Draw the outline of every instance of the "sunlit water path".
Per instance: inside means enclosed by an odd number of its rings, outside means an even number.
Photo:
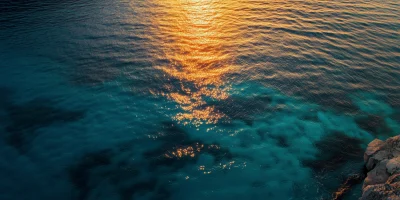
[[[332,195],[349,175],[362,173],[364,147],[374,138],[386,138],[400,133],[400,3],[396,0],[319,1],[249,0],[153,0],[43,1],[29,0],[21,2],[8,1],[0,3],[0,173],[0,199],[15,200],[19,199],[102,200],[123,199],[330,199]],[[358,199],[362,185],[355,185],[344,199]]]

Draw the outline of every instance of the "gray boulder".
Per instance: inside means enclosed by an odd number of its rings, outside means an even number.
[[[366,168],[368,171],[367,177],[365,178],[363,186],[363,194],[360,200],[400,200],[400,135],[390,138],[385,141],[380,140],[376,139],[369,144],[366,151],[364,155],[364,160]]]

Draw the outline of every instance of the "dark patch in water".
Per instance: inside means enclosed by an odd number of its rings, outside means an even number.
[[[172,170],[177,170],[183,167],[188,164],[196,162],[199,153],[204,149],[204,145],[198,142],[191,142],[187,143],[183,143],[179,145],[167,144],[157,149],[150,151],[144,153],[145,158],[150,161],[150,170],[155,170],[159,169],[163,167],[168,167],[174,169]]]
[[[377,136],[378,135],[390,135],[390,134],[392,131],[388,126],[386,123],[384,118],[380,116],[376,115],[369,115],[366,117],[364,117],[356,119],[356,123],[357,123],[359,127]]]
[[[348,178],[348,174],[364,174],[358,169],[352,168],[359,165],[361,166],[364,150],[361,146],[362,141],[358,139],[350,137],[340,132],[335,132],[326,136],[316,143],[315,146],[318,150],[315,160],[302,160],[303,165],[312,169],[314,174],[314,178],[320,183],[323,190],[331,194],[338,192],[338,196],[342,195],[344,197],[347,191],[348,191],[355,185],[357,185],[356,181],[350,180],[346,182]],[[325,193],[321,199],[332,199],[332,196]],[[346,172],[341,181],[340,178],[345,170]],[[341,195],[339,191],[343,193]]]
[[[320,141],[319,141],[314,145],[319,151],[317,155],[317,160],[307,160],[303,161],[304,165],[311,168],[314,172],[318,173],[323,172],[327,172],[338,168],[350,160],[357,160],[362,159],[363,155],[363,150],[361,147],[362,141],[358,139],[350,137],[342,133],[334,133],[327,136]]]
[[[265,187],[265,182],[263,181],[256,181],[252,182],[251,186],[254,188],[260,188]]]
[[[224,158],[229,160],[233,158],[233,156],[228,149],[220,147],[218,144],[205,144],[198,141],[189,141],[184,143],[176,144],[166,144],[154,150],[145,152],[144,155],[149,161],[151,170],[163,170],[166,166],[170,170],[175,171],[189,164],[195,164],[198,158],[201,154],[209,154],[213,156],[216,162],[221,162]]]
[[[39,10],[51,10],[57,8],[62,8],[61,4],[62,5],[65,5],[65,1],[61,0],[53,0],[55,1],[49,0],[25,0],[23,1],[7,1],[0,3],[0,10],[2,14],[11,13],[25,12],[34,10],[38,11]]]
[[[122,165],[120,163],[116,166],[115,166],[113,170],[109,171],[106,173],[109,178],[110,182],[114,184],[115,185],[122,183],[128,179],[133,178],[134,178],[140,175],[140,170],[138,169],[139,167],[135,165],[130,163],[126,163]]]
[[[264,141],[266,137],[265,138],[265,133],[263,131],[257,130],[257,134],[262,142],[263,141]]]
[[[80,200],[91,199],[91,193],[94,188],[98,187],[100,182],[108,181],[119,193],[121,199],[130,199],[134,194],[152,191],[157,183],[157,179],[154,179],[143,181],[137,179],[141,174],[137,163],[130,163],[131,160],[128,154],[110,149],[106,149],[86,154],[86,155],[82,157],[77,164],[68,168],[68,172],[70,180],[78,192],[77,197]]]
[[[233,155],[229,150],[230,149],[226,148],[220,147],[220,145],[215,143],[213,144],[206,145],[207,148],[206,149],[205,153],[209,154],[213,156],[215,160],[215,162],[219,162],[223,160],[224,159],[230,160],[233,159],[234,156]]]
[[[92,61],[94,63],[81,63],[79,67],[75,68],[77,72],[73,74],[73,82],[77,84],[88,85],[96,85],[104,83],[104,82],[112,80],[117,77],[120,73],[120,71],[116,68],[108,66],[103,65],[103,66],[98,64],[101,63],[106,63],[111,61],[103,61],[96,59]]]
[[[149,160],[150,165],[149,169],[153,171],[156,170],[169,168],[165,170],[178,170],[186,165],[195,163],[200,155],[205,153],[209,154],[213,156],[216,162],[218,162],[224,159],[232,159],[233,155],[229,151],[228,149],[220,147],[217,143],[210,144],[206,144],[200,141],[190,139],[188,134],[175,123],[173,122],[163,122],[160,130],[152,134],[152,135],[157,137],[157,140],[164,142],[160,147],[153,150],[147,151],[143,154],[145,158]]]
[[[400,107],[398,111],[397,109],[395,113],[391,115],[391,120],[392,118],[395,122],[400,123]]]
[[[318,117],[317,112],[309,112],[308,114],[307,112],[304,116],[303,115],[301,119],[305,121],[319,122],[320,121]]]
[[[135,194],[141,194],[155,190],[155,189],[157,185],[157,181],[156,179],[153,179],[149,180],[136,183],[130,186],[122,189],[120,189],[120,194],[121,200],[131,200]]]
[[[139,182],[131,185],[131,186],[120,189],[120,192],[119,192],[121,200],[130,200],[134,199],[135,196],[139,196],[144,195],[148,193],[151,193],[151,200],[163,200],[170,199],[171,194],[169,190],[162,184],[160,184],[157,180],[157,179],[152,178],[152,179],[144,181]]]
[[[12,93],[12,91],[10,89],[2,87],[0,87],[0,108],[5,108],[9,103]]]
[[[6,128],[7,132],[9,133],[6,137],[6,141],[12,146],[22,152],[26,151],[27,146],[37,135],[36,130],[51,125],[55,123],[63,123],[76,121],[84,117],[85,112],[81,111],[70,111],[58,108],[55,107],[53,102],[46,100],[37,99],[21,105],[7,105],[6,110],[7,115],[10,120],[10,124]]]
[[[351,113],[355,113],[359,112],[359,109],[350,98],[343,94],[318,94],[314,96],[310,96],[313,97],[308,99],[311,101],[316,101],[316,103],[324,107],[332,108],[333,109],[340,112]]]
[[[169,189],[168,183],[165,183],[162,178],[164,174],[168,174],[190,163],[195,163],[201,153],[208,153],[214,156],[215,160],[221,160],[227,157],[231,157],[229,152],[215,144],[206,145],[197,141],[189,140],[187,133],[175,124],[170,122],[163,122],[160,130],[151,135],[158,136],[156,140],[162,142],[161,147],[151,151],[147,151],[143,154],[146,160],[136,159],[132,159],[135,149],[135,145],[124,143],[112,150],[111,149],[90,153],[86,155],[75,165],[70,167],[68,171],[70,176],[70,180],[78,191],[78,200],[91,199],[94,189],[98,190],[102,185],[98,183],[106,181],[118,192],[120,199],[125,200],[135,199],[144,196],[153,199],[169,199],[172,193]],[[168,181],[175,181],[171,176]],[[138,141],[131,141],[133,144]],[[146,171],[150,173],[141,173]]]
[[[175,123],[173,122],[163,122],[160,131],[154,134],[155,135],[160,138],[163,142],[170,144],[180,144],[190,140],[188,134]]]
[[[195,163],[201,154],[209,154],[213,156],[216,162],[221,162],[224,158],[229,160],[233,158],[233,156],[228,149],[222,148],[216,144],[204,144],[200,142],[193,141],[191,142],[182,144],[175,146],[164,146],[160,148],[150,151],[145,152],[144,156],[150,160],[150,169],[154,170],[159,169],[163,167],[167,167],[177,170],[189,164]]]
[[[75,187],[79,192],[78,199],[83,200],[87,198],[90,192],[91,188],[89,184],[90,178],[90,172],[95,168],[102,166],[110,165],[112,161],[112,157],[113,153],[112,150],[104,150],[96,152],[90,153],[86,155],[79,161],[77,165],[72,167],[68,170],[69,174],[70,180]]]
[[[261,96],[246,98],[230,97],[224,101],[216,103],[214,103],[215,108],[230,118],[244,121],[246,124],[251,125],[254,120],[254,115],[262,113],[270,109],[269,105],[271,101],[271,97],[266,95],[259,95]]]
[[[276,140],[278,145],[281,147],[285,148],[289,147],[289,145],[286,137],[284,136],[279,135],[277,136],[269,136],[272,138]]]

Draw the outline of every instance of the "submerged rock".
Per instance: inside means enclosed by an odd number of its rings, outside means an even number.
[[[317,173],[326,172],[332,171],[342,166],[351,160],[355,160],[359,158],[363,155],[363,150],[360,145],[361,145],[361,140],[354,138],[348,136],[343,133],[339,132],[334,132],[336,133],[326,136],[322,140],[315,143],[315,146],[319,151],[317,155],[318,160],[307,160],[303,161],[303,165],[310,167],[313,171]]]
[[[78,121],[85,117],[86,111],[80,110],[70,110],[58,106],[57,103],[49,99],[35,99],[23,104],[15,104],[6,99],[7,100],[2,101],[7,103],[3,106],[7,118],[5,119],[10,123],[5,128],[6,131],[5,138],[6,143],[15,148],[22,154],[26,153],[35,139],[40,134],[37,130],[56,124],[66,123]],[[0,87],[0,89],[0,95],[2,92]]]
[[[395,200],[400,200],[400,135],[390,138],[385,141],[383,141],[376,139],[369,144],[367,149],[364,155],[364,160],[366,167],[368,171],[367,177],[364,181],[363,190],[363,194],[360,200],[378,200],[382,199]]]

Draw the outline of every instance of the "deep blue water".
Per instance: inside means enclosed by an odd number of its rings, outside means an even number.
[[[316,1],[253,0],[249,1],[195,0],[77,0],[73,1],[49,0],[0,1],[0,200],[32,200],[195,199],[329,199],[348,175],[362,173],[364,148],[374,138],[386,138],[400,133],[400,2],[396,0]],[[345,199],[356,199],[360,196],[361,186],[357,184]]]

